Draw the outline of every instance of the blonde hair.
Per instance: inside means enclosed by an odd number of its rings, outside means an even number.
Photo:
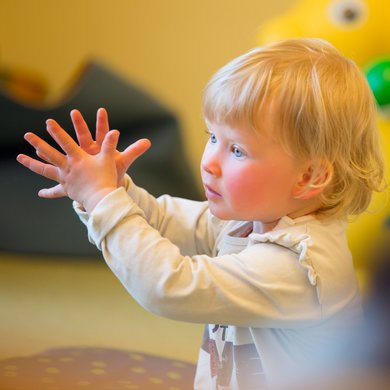
[[[232,61],[218,71],[207,84],[203,99],[203,114],[207,121],[237,126],[242,125],[248,126],[256,131],[262,131],[261,115],[269,110],[270,104],[275,104],[278,121],[275,125],[275,131],[285,149],[299,159],[313,162],[313,174],[307,188],[324,187],[320,195],[322,206],[318,213],[324,215],[355,215],[364,211],[370,203],[372,191],[382,191],[384,168],[376,125],[376,108],[372,93],[364,76],[355,63],[341,55],[334,47],[323,39],[289,39],[254,49]],[[318,178],[327,174],[327,180],[317,186]]]

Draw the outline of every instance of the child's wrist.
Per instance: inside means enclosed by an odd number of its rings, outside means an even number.
[[[118,182],[118,187],[125,187],[125,176],[122,176],[121,180],[120,178]]]
[[[112,187],[108,187],[100,190],[96,192],[92,195],[85,201],[83,202],[83,206],[87,213],[90,215],[93,211],[99,202],[104,198],[110,193],[116,190],[118,188]]]

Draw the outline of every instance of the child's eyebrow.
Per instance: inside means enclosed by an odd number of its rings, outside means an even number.
[[[214,133],[213,132],[211,128],[210,128],[209,124],[205,123],[204,131],[208,134]]]
[[[211,127],[209,123],[207,122],[206,121],[204,125],[206,129],[206,131],[211,131],[210,127]]]

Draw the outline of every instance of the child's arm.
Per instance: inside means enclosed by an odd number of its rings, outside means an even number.
[[[176,244],[186,253],[194,253],[199,251],[202,253],[211,253],[213,249],[215,240],[213,236],[214,231],[213,227],[209,227],[207,237],[200,238],[195,235],[196,230],[195,226],[201,226],[209,223],[206,213],[206,203],[174,198],[167,195],[162,196],[157,199],[142,188],[136,186],[128,175],[125,175],[127,168],[121,153],[116,151],[116,161],[118,176],[118,185],[125,187],[128,194],[142,210],[148,223],[166,237]],[[100,108],[97,112],[96,129],[95,141],[86,123],[79,111],[73,110],[71,114],[73,125],[76,131],[77,138],[82,149],[90,154],[95,154],[99,152],[101,148],[102,141],[109,130],[108,115],[105,109]],[[75,209],[83,223],[87,224],[88,218],[88,214],[82,212],[79,205],[75,204]],[[181,230],[182,234],[171,234],[172,226]],[[180,210],[194,210],[191,214],[187,212],[184,217]]]
[[[147,140],[141,140],[132,145],[124,152],[115,151],[115,160],[117,172],[118,186],[124,186],[128,193],[143,211],[149,224],[180,247],[186,253],[194,253],[200,251],[204,253],[211,253],[214,246],[213,228],[207,230],[209,234],[200,238],[195,234],[194,225],[202,226],[209,223],[205,210],[207,205],[203,202],[197,202],[164,196],[158,199],[147,193],[144,189],[137,187],[125,173],[132,161],[145,151],[149,144]],[[93,156],[98,154],[101,150],[103,141],[109,131],[108,116],[106,110],[101,108],[97,111],[95,140],[93,137],[81,113],[77,110],[71,110],[71,117],[77,138],[81,148],[85,152]],[[56,167],[49,162],[49,157],[45,156],[44,148],[48,148],[51,154],[56,151],[30,132],[26,137],[32,143],[37,146],[37,153],[46,163],[41,162],[24,155],[19,156],[18,160],[24,165],[35,172],[56,181]],[[68,196],[61,183],[56,186],[39,192],[41,197],[52,198]],[[75,202],[74,207],[82,222],[87,225],[89,217],[83,206]],[[189,206],[194,212],[190,214],[185,214],[186,218],[174,218],[178,211],[182,209],[188,209]],[[180,226],[183,234],[170,236],[172,224],[176,227]],[[59,127],[57,123],[52,121],[54,126]],[[193,234],[186,234],[190,229]]]
[[[66,154],[61,153],[33,133],[27,133],[24,138],[35,148],[38,155],[48,163],[41,162],[25,155],[20,155],[16,158],[20,163],[36,173],[58,182],[60,184],[48,189],[44,189],[39,192],[39,196],[46,198],[53,198],[65,195],[78,202],[90,213],[99,201],[110,192],[116,189],[118,185],[118,173],[116,159],[117,154],[116,149],[119,135],[118,131],[106,131],[101,137],[103,138],[100,151],[94,155],[87,153],[53,120],[47,120],[47,131]],[[143,154],[150,147],[150,140],[139,140],[121,153],[121,163],[125,172],[137,157]],[[76,127],[76,132],[80,140],[81,127]]]
[[[299,264],[298,254],[270,242],[265,244],[254,245],[237,254],[218,255],[201,252],[185,255],[178,246],[154,229],[145,221],[143,212],[126,192],[123,187],[112,192],[101,201],[90,215],[87,224],[89,239],[102,252],[107,264],[132,296],[146,309],[159,315],[173,319],[193,322],[220,323],[240,326],[275,327],[294,327],[311,324],[322,318],[321,306],[318,300],[316,287],[310,284],[305,267]],[[179,239],[190,232],[171,224],[170,238],[175,235]],[[184,220],[194,212],[187,204],[187,210],[181,209]],[[199,231],[210,226],[196,226],[196,231],[191,234],[205,236],[205,232]]]
[[[281,250],[281,257],[263,250],[269,246],[255,245],[238,254],[213,257],[200,250],[190,255],[183,255],[178,247],[152,227],[144,218],[143,212],[123,188],[118,188],[118,172],[116,163],[118,131],[109,131],[104,136],[100,151],[94,155],[87,153],[53,120],[48,120],[47,125],[50,134],[65,153],[60,152],[32,133],[25,135],[28,141],[44,159],[46,164],[25,155],[18,155],[18,161],[36,173],[58,182],[64,194],[80,203],[90,215],[87,224],[90,238],[102,251],[106,261],[134,298],[151,311],[176,319],[199,322],[228,323],[243,326],[277,326],[282,325],[296,326],[321,317],[321,308],[316,299],[316,288],[307,282],[306,270],[298,266],[299,271],[275,291],[274,281],[279,279],[280,272],[286,265],[297,264],[296,254],[292,251],[286,256],[285,249]],[[149,140],[141,140],[129,146],[121,155],[125,167],[129,167],[136,158],[144,153],[150,145]],[[188,233],[191,227],[195,236],[205,238],[205,230],[210,226],[196,222],[183,231],[183,224],[170,223],[170,228],[177,227],[170,235],[180,237]],[[59,186],[40,191],[40,196],[48,198],[56,197]],[[188,221],[186,214],[199,215],[199,208],[194,213],[187,203],[182,210],[183,220]],[[277,272],[264,274],[264,268],[271,265]],[[275,266],[277,258],[283,263]]]

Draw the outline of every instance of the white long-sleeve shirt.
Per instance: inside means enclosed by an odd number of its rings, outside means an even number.
[[[165,196],[156,199],[141,188],[136,187],[127,176],[125,188],[117,189],[101,200],[90,216],[75,203],[76,212],[87,227],[90,241],[100,249],[108,265],[132,296],[149,311],[173,319],[207,324],[203,344],[200,352],[195,385],[195,389],[260,389],[265,382],[272,383],[289,374],[293,375],[315,361],[319,356],[324,357],[336,343],[331,342],[346,333],[360,321],[361,311],[359,292],[346,237],[346,221],[321,221],[312,216],[304,216],[294,220],[284,216],[273,230],[262,234],[252,233],[247,237],[239,237],[251,222],[223,221],[211,215],[206,203]]]

